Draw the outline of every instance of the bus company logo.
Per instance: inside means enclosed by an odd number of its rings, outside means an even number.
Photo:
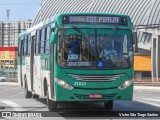
[[[2,117],[12,117],[11,114],[11,112],[2,112]]]

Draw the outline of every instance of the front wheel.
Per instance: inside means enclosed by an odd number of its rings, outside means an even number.
[[[52,111],[57,110],[57,102],[55,101],[50,100],[49,97],[49,93],[47,89],[47,106],[49,110],[49,111],[54,112]]]
[[[32,97],[35,98],[39,98],[39,95],[35,94],[33,94]]]
[[[105,109],[109,110],[113,109],[113,101],[107,101],[109,102],[105,102],[104,105]]]

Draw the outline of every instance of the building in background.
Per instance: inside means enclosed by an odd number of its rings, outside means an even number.
[[[16,61],[17,51],[17,47],[0,47],[0,68],[16,68]]]
[[[151,77],[152,66],[151,61],[151,52],[147,50],[141,49],[139,47],[138,51],[140,52],[134,54],[134,65],[135,79],[142,81],[140,80],[146,80],[146,81],[150,79]]]
[[[16,78],[17,76],[17,68],[16,63],[17,53],[18,39],[19,33],[31,27],[32,24],[32,20],[22,20],[18,21],[6,21],[0,22],[0,76],[4,76],[8,78]]]
[[[16,63],[17,53],[17,47],[0,47],[0,76],[3,76],[9,78],[16,78],[17,76],[17,67]]]
[[[19,21],[6,21],[2,22],[1,20],[0,25],[0,47],[9,47],[14,46],[12,47],[17,47],[18,43],[17,45],[18,40],[18,36],[20,32],[27,29],[31,27],[32,23],[32,20],[21,20]]]

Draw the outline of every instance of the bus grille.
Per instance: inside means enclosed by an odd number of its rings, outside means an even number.
[[[97,82],[102,81],[100,82],[108,81],[112,81],[117,79],[124,75],[125,74],[121,74],[107,75],[81,75],[71,74],[67,74],[73,77],[71,78],[74,78],[81,81],[94,82],[92,81]]]
[[[105,94],[101,97],[103,98],[96,98],[97,99],[106,99],[110,100],[114,98],[116,95],[117,94]],[[92,99],[88,97],[90,96],[88,95],[86,95],[74,94],[78,99]],[[94,98],[94,99],[95,99],[95,98]]]

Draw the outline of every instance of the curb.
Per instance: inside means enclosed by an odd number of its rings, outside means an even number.
[[[20,86],[18,82],[0,82],[0,87],[1,85],[14,86]]]
[[[160,90],[160,86],[134,86],[134,90],[135,89],[148,90],[152,90],[152,89],[156,90]]]
[[[146,87],[144,86],[149,87],[154,87],[152,88],[156,87],[160,87],[160,82],[134,82],[134,86],[142,86]]]

